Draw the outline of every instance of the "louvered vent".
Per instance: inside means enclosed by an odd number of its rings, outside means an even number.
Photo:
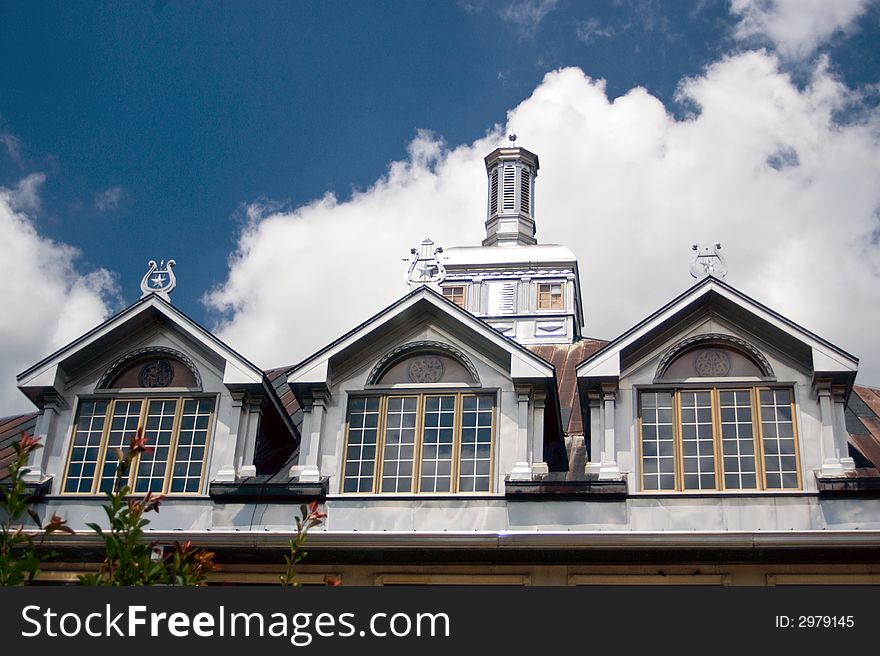
[[[503,199],[502,208],[504,212],[511,212],[515,211],[515,178],[516,168],[512,165],[505,165],[503,175]]]
[[[521,211],[531,216],[530,193],[530,173],[528,167],[521,167]]]
[[[495,315],[511,313],[515,312],[516,290],[516,282],[491,282],[489,285],[488,310],[488,315]]]
[[[497,168],[492,173],[490,187],[490,206],[489,211],[490,215],[496,214],[498,209],[498,198],[499,172]]]

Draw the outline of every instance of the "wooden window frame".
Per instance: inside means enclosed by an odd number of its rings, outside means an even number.
[[[537,282],[537,293],[536,306],[537,310],[548,311],[561,311],[565,309],[565,281],[553,281],[551,282]],[[559,307],[553,305],[553,286],[559,286]],[[542,298],[545,294],[548,299],[548,305],[542,305]],[[549,287],[547,292],[542,291],[542,287]]]
[[[340,493],[349,496],[378,495],[398,496],[405,495],[432,496],[468,496],[494,494],[497,429],[498,395],[490,391],[469,391],[436,389],[428,391],[404,391],[382,394],[357,394],[349,396],[345,420],[345,436],[342,454],[340,476]],[[424,442],[424,419],[426,398],[436,396],[455,396],[453,435],[453,448],[450,478],[450,491],[424,492],[420,490],[422,461],[422,449]],[[416,418],[411,485],[409,491],[385,492],[381,490],[383,473],[388,401],[393,398],[416,397]],[[463,402],[464,397],[481,397],[490,397],[492,401],[492,420],[489,459],[489,490],[459,491],[461,458]],[[380,401],[372,485],[369,491],[345,491],[345,471],[347,462],[350,428],[351,401],[358,398],[376,398]]]
[[[722,493],[752,494],[803,492],[803,477],[797,420],[797,409],[794,391],[791,387],[759,385],[709,385],[705,386],[671,387],[664,386],[639,388],[637,398],[637,441],[639,476],[639,492],[646,494],[691,494]],[[755,465],[756,488],[726,488],[724,481],[724,458],[722,438],[720,392],[748,391],[750,396]],[[709,392],[711,400],[713,445],[713,454],[715,469],[715,487],[704,489],[684,489],[684,479],[681,402],[680,395],[684,392]],[[672,393],[672,412],[675,489],[646,489],[643,454],[642,393]],[[768,488],[766,479],[763,426],[760,397],[761,391],[772,391],[785,390],[789,395],[797,481],[797,487]]]
[[[467,285],[446,285],[441,288],[443,297],[463,309],[466,309],[467,299]],[[454,300],[455,292],[450,290],[460,290],[461,296],[461,305]],[[447,295],[447,290],[451,291],[451,295]]]
[[[203,496],[207,472],[210,461],[210,450],[216,419],[218,400],[216,395],[179,395],[159,394],[154,396],[134,395],[122,395],[114,397],[84,397],[79,399],[73,417],[73,423],[70,433],[64,473],[59,494],[66,496],[88,497],[103,494],[99,489],[103,478],[103,471],[113,419],[117,403],[123,402],[140,401],[141,405],[138,427],[145,427],[150,403],[156,401],[176,401],[169,452],[163,483],[162,490],[154,493],[169,496]],[[183,409],[186,402],[210,400],[213,405],[208,421],[201,472],[198,489],[194,492],[170,492],[179,439]],[[83,492],[68,492],[66,489],[75,442],[80,411],[84,403],[107,401],[97,463],[90,490]],[[131,462],[127,476],[122,483],[129,486],[132,494],[146,494],[134,491],[141,455],[137,453]],[[147,442],[146,447],[155,446]]]

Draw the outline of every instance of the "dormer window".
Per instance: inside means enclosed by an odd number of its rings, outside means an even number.
[[[797,490],[801,486],[793,393],[790,388],[766,384],[775,379],[767,359],[751,344],[729,335],[708,334],[691,337],[672,347],[662,359],[658,368],[655,387],[639,393],[640,452],[642,491]]]
[[[466,493],[491,491],[494,423],[494,394],[443,393],[439,394],[403,394],[359,396],[352,398],[349,405],[343,474],[343,493]]]
[[[537,306],[539,310],[560,310],[564,309],[563,289],[563,283],[558,282],[554,283],[538,283],[538,301]]]
[[[155,347],[131,352],[117,362],[103,375],[93,398],[80,398],[71,441],[67,468],[62,488],[64,494],[100,494],[111,490],[114,483],[119,451],[126,452],[139,427],[143,428],[146,445],[154,450],[139,454],[132,463],[126,482],[134,493],[194,494],[202,492],[207,449],[213,422],[215,399],[200,394],[201,381],[197,368],[185,355],[169,348]]]
[[[443,297],[464,309],[465,308],[466,298],[465,286],[461,285],[447,285],[442,288]]]
[[[475,369],[467,356],[453,345],[426,341],[406,344],[389,353],[376,365],[368,378],[368,386],[374,390],[351,396],[348,409],[341,490],[346,493],[459,493],[491,492],[495,417],[495,394],[474,390],[480,383]]]
[[[639,407],[641,446],[642,489],[646,491],[765,490],[801,489],[792,390],[785,388],[709,388],[703,389],[655,390],[641,392]]]
[[[126,452],[139,426],[143,426],[147,445],[155,450],[150,453],[141,453],[136,458],[126,481],[135,493],[193,494],[201,492],[204,476],[204,466],[212,424],[214,400],[210,398],[164,397],[156,398],[143,397],[139,398],[93,399],[80,401],[71,444],[67,470],[62,489],[66,494],[98,494],[112,490],[116,470],[118,450]]]

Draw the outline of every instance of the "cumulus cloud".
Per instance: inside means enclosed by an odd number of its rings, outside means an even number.
[[[731,12],[739,18],[733,35],[740,40],[758,40],[771,43],[783,58],[790,60],[806,58],[836,33],[849,30],[874,0],[731,0]]]
[[[6,150],[8,156],[20,167],[24,166],[21,150],[21,142],[16,136],[8,132],[0,132],[0,144],[2,144]]]
[[[617,33],[614,29],[608,26],[603,26],[599,20],[593,17],[577,23],[576,28],[576,36],[583,43],[588,44],[599,39],[613,37]]]
[[[480,244],[485,216],[486,180],[482,157],[503,142],[508,130],[518,133],[521,145],[539,154],[542,166],[536,188],[538,242],[567,244],[579,256],[588,335],[612,339],[689,286],[690,243],[721,241],[730,267],[729,283],[863,359],[861,380],[880,385],[880,345],[875,336],[880,320],[880,186],[880,112],[867,109],[856,123],[835,124],[834,116],[856,96],[819,62],[808,85],[799,88],[780,69],[779,60],[763,51],[732,55],[680,84],[678,100],[694,110],[681,121],[642,87],[610,100],[602,82],[573,67],[549,73],[528,98],[508,113],[507,124],[473,143],[450,147],[428,132],[420,132],[410,145],[407,160],[395,162],[373,186],[343,202],[331,194],[291,211],[253,211],[230,261],[229,277],[206,297],[209,305],[226,316],[218,326],[220,336],[266,367],[297,362],[405,293],[402,258],[426,233],[443,246]]]
[[[527,36],[533,35],[540,23],[558,4],[558,0],[514,0],[500,10],[499,15],[503,20],[513,25],[522,35]]]
[[[114,212],[118,210],[121,204],[127,197],[127,193],[124,187],[120,186],[112,186],[96,194],[94,202],[95,209],[101,212]]]
[[[103,269],[82,273],[75,267],[79,252],[72,247],[49,240],[38,233],[28,217],[17,210],[20,206],[15,201],[15,190],[0,189],[0,240],[7,255],[0,259],[0,308],[0,336],[0,381],[0,406],[6,414],[33,410],[33,406],[15,387],[16,374],[95,326],[107,317],[113,304],[117,302],[115,283],[110,273]]]
[[[46,177],[44,173],[36,172],[28,175],[17,182],[14,188],[0,187],[0,194],[4,195],[9,205],[15,210],[27,212],[36,212],[40,210],[41,206],[40,190],[45,181]]]

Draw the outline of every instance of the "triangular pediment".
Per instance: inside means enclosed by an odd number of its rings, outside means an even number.
[[[174,333],[189,353],[196,353],[218,369],[225,385],[256,389],[264,386],[264,372],[173,306],[155,294],[149,294],[93,329],[45,358],[17,376],[18,388],[37,404],[40,395],[54,391],[61,392],[66,382],[97,361],[105,360],[108,354],[122,354],[134,344],[139,336],[160,330]]]
[[[578,378],[599,382],[617,379],[630,364],[669,342],[670,338],[685,331],[686,327],[708,317],[716,317],[737,332],[750,336],[754,340],[771,346],[801,370],[813,376],[830,377],[841,383],[851,385],[858,367],[858,359],[815,334],[716,278],[710,275],[637,324],[578,365]]]
[[[296,389],[304,391],[312,387],[331,387],[333,372],[352,359],[363,359],[366,353],[375,354],[377,344],[387,344],[394,341],[395,335],[404,335],[417,325],[428,324],[435,326],[445,334],[454,336],[455,340],[501,365],[511,378],[521,380],[553,380],[555,372],[553,366],[517,343],[505,337],[488,325],[427,287],[422,285],[294,367],[288,375],[288,383]]]

